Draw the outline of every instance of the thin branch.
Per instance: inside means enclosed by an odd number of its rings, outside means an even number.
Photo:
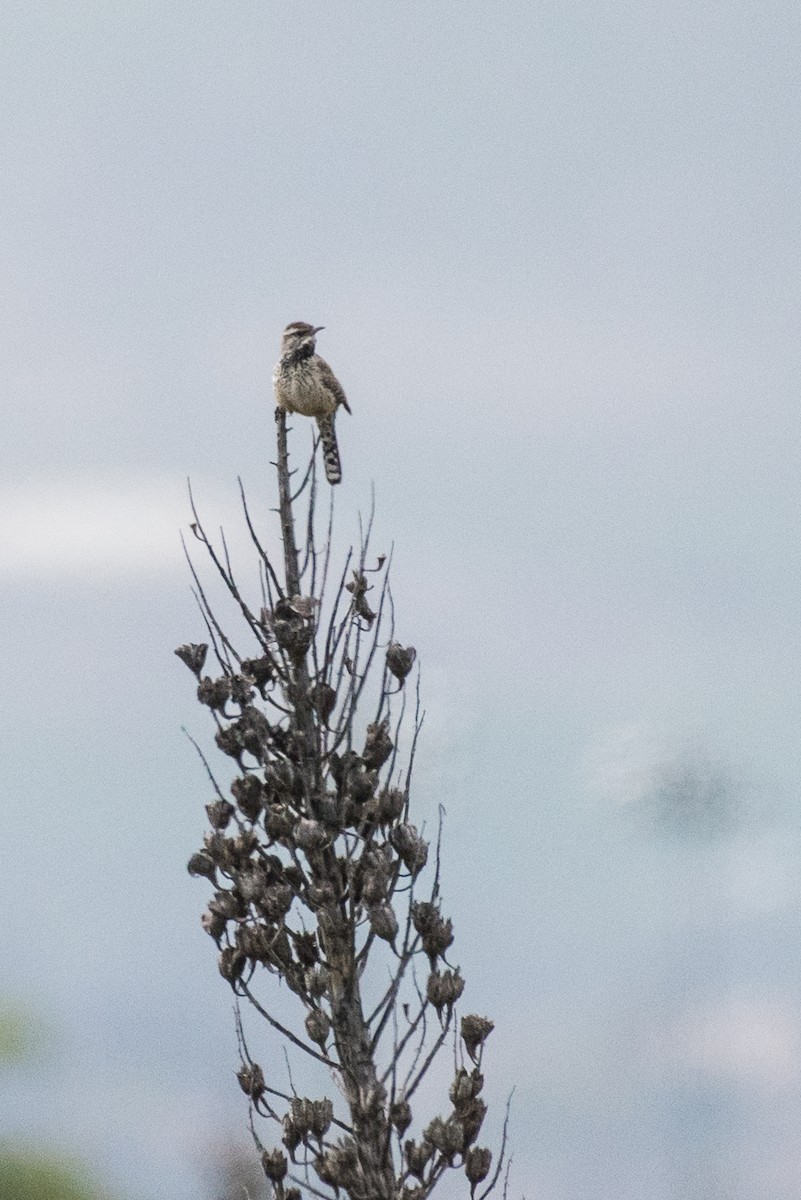
[[[271,562],[269,556],[263,548],[254,528],[251,518],[241,477],[239,477],[238,481],[243,510],[250,535],[269,577],[279,596],[283,596],[283,590]]]
[[[502,1138],[498,1161],[496,1169],[490,1182],[486,1188],[477,1199],[479,1200],[486,1200],[486,1198],[496,1186],[504,1160],[505,1152],[507,1143],[511,1104],[515,1089],[513,1088],[507,1100],[505,1115],[502,1131]],[[507,1179],[508,1177],[508,1166],[507,1168]]]
[[[452,1015],[449,1015],[445,1025],[442,1029],[414,1080],[404,1091],[405,1098],[410,1099],[425,1076],[433,1060],[446,1039],[448,1034]]]
[[[282,409],[276,409],[276,417],[278,448],[278,462],[277,466],[279,489],[279,511],[282,535],[287,592],[291,596],[300,595],[300,579],[289,483],[286,414]]]
[[[230,593],[239,606],[244,617],[260,644],[263,644],[263,637],[258,622],[244,602],[232,577],[226,570],[217,555],[213,545],[205,533],[197,513],[190,483],[188,483],[190,504],[196,527],[200,533],[202,541],[211,560]]]
[[[293,1173],[287,1174],[290,1181],[303,1187],[313,1195],[323,1200],[331,1200],[331,1193],[321,1191],[309,1182],[307,1169],[306,1175],[303,1178]]]
[[[427,1000],[421,1006],[417,1014],[399,1043],[393,1055],[393,1060],[399,1060],[410,1040],[416,1031],[424,1017],[427,1006]],[[381,1082],[385,1083],[391,1071],[391,1066],[384,1073],[381,1077]]]
[[[217,795],[220,800],[226,800],[218,784],[207,760],[201,748],[186,728],[182,726],[182,731],[196,750],[206,771],[208,777],[214,788]]]
[[[246,983],[240,978],[238,985],[251,1004],[268,1023],[301,1050],[327,1067],[334,1070],[340,1070],[339,1065],[332,1060],[312,1049],[293,1033],[279,1022],[263,1007],[250,990]]]

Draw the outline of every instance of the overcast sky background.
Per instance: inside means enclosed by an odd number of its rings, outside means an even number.
[[[204,1147],[245,1127],[228,993],[198,921],[208,890],[183,870],[203,831],[209,787],[180,725],[212,747],[211,729],[172,647],[202,637],[176,532],[188,523],[187,474],[209,525],[223,522],[238,546],[237,474],[266,525],[271,501],[272,371],[282,327],[296,318],[327,326],[318,343],[346,387],[354,413],[338,420],[345,478],[337,496],[338,530],[353,535],[376,482],[378,549],[393,543],[399,635],[419,648],[428,716],[417,778],[417,817],[447,808],[444,902],[454,918],[469,1007],[497,1020],[485,1063],[496,1125],[513,1086],[513,1194],[548,1200],[797,1200],[801,1165],[801,821],[799,817],[799,382],[800,11],[796,2],[356,2],[7,2],[0,45],[0,380],[3,418],[0,529],[4,670],[3,994],[37,1012],[44,1031],[37,1061],[6,1076],[0,1128],[84,1156],[123,1200],[204,1200],[209,1176]]]

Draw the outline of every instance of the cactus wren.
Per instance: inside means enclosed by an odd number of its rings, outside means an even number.
[[[334,426],[335,411],[341,405],[350,413],[350,409],[343,389],[330,367],[315,351],[315,335],[324,327],[315,327],[303,322],[293,322],[286,327],[282,336],[281,355],[273,373],[273,384],[278,408],[290,413],[296,413],[316,418],[322,444],[326,478],[331,485],[341,482],[342,472]]]

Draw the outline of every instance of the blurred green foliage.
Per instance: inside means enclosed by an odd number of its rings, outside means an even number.
[[[11,1147],[0,1146],[0,1200],[98,1200],[99,1193],[84,1179],[79,1171],[60,1162],[46,1160],[40,1155],[30,1154]]]
[[[28,1149],[8,1142],[0,1144],[0,1200],[100,1200],[100,1192],[88,1180],[80,1168],[64,1161],[51,1158],[37,1149]],[[0,1066],[10,1068],[34,1057],[41,1044],[43,1030],[32,1011],[12,1002],[2,1000],[0,1004]]]
[[[0,1065],[10,1065],[32,1057],[42,1038],[43,1033],[31,1011],[18,1004],[0,999]],[[0,1192],[0,1200],[6,1199]]]

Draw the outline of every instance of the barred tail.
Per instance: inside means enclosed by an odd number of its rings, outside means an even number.
[[[325,471],[326,477],[329,484],[334,485],[341,482],[342,474],[340,458],[335,434],[333,413],[316,418],[321,438]]]

